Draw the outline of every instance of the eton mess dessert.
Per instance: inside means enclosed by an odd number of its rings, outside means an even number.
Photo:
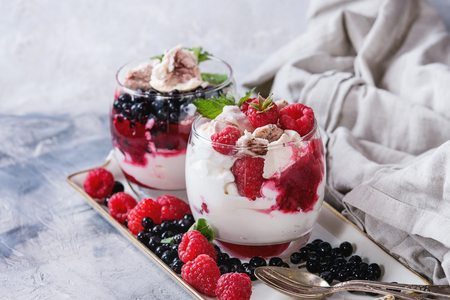
[[[216,239],[226,245],[283,245],[283,250],[293,241],[307,238],[317,220],[323,199],[325,182],[325,167],[323,145],[312,109],[300,103],[290,104],[285,100],[273,101],[270,95],[266,100],[259,95],[255,98],[250,99],[251,90],[236,106],[234,96],[229,93],[218,98],[200,99],[193,102],[202,116],[195,120],[187,152],[186,167],[186,183],[189,202],[195,219],[205,218],[216,233]]]
[[[186,149],[192,123],[196,116],[195,107],[189,106],[191,102],[197,99],[218,96],[220,92],[225,92],[234,89],[231,68],[223,61],[203,51],[201,47],[189,49],[179,45],[159,56],[141,59],[127,64],[117,72],[117,87],[110,115],[111,130],[114,152],[121,168],[128,180],[145,188],[172,190],[185,188],[184,168],[185,164]],[[211,73],[203,72],[203,64],[206,70]],[[198,65],[202,62],[202,72]]]

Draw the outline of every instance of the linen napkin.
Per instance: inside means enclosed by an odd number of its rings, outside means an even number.
[[[391,253],[434,284],[448,284],[450,279],[450,47],[450,37],[437,11],[425,0],[316,0],[311,2],[308,16],[307,32],[276,52],[245,80],[244,87],[257,86],[259,91],[269,86],[276,98],[283,98],[291,102],[301,102],[313,108],[321,129],[327,153],[327,186],[325,200],[335,207]]]

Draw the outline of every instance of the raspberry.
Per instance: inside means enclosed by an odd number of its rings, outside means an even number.
[[[281,126],[281,128],[286,129],[294,130],[300,134],[300,136],[304,136],[313,130],[314,126],[314,113],[311,108],[300,103],[296,103],[287,106],[280,110],[279,122]]]
[[[188,204],[182,200],[174,196],[170,195],[162,195],[155,200],[161,207],[161,221],[166,220],[178,220],[182,219],[185,214],[192,213]]]
[[[250,104],[253,100],[257,100],[257,98],[252,98],[247,100],[241,104],[240,109],[246,116],[247,114],[248,108]]]
[[[114,186],[114,178],[111,172],[103,168],[97,168],[90,171],[87,175],[84,182],[84,189],[88,195],[95,199],[104,199],[110,195]]]
[[[220,277],[218,281],[216,290],[216,294],[219,300],[249,300],[251,296],[252,292],[252,283],[250,278],[247,274],[241,273],[226,273]]]
[[[128,217],[128,227],[131,232],[136,236],[143,228],[141,222],[144,217],[151,217],[155,224],[161,224],[161,208],[160,204],[149,198],[148,199],[144,199],[140,202],[129,212]]]
[[[233,173],[239,194],[248,198],[255,201],[257,197],[261,197],[260,189],[265,180],[262,176],[264,167],[264,158],[258,157],[244,157],[236,160],[231,169],[232,173]]]
[[[236,145],[236,142],[241,136],[240,130],[235,127],[230,126],[223,129],[221,132],[213,134],[211,137],[212,142],[217,143],[229,145],[233,146]],[[236,149],[233,147],[224,146],[220,145],[213,144],[213,148],[218,152],[225,155],[233,155],[236,153]]]
[[[253,100],[250,104],[246,113],[247,116],[251,124],[256,128],[264,126],[270,124],[276,124],[278,120],[278,116],[279,114],[277,105],[274,104],[270,94],[267,100],[258,95],[258,99]]]
[[[181,242],[178,248],[178,253],[181,260],[185,263],[194,259],[198,256],[202,254],[206,254],[212,258],[215,262],[217,259],[217,255],[214,247],[199,231],[195,230],[191,230],[184,234]]]
[[[186,263],[181,269],[181,275],[183,279],[195,289],[200,292],[207,295],[211,296],[215,296],[216,287],[221,274],[219,268],[214,260],[207,255],[203,254],[197,257],[193,260]]]
[[[123,225],[128,216],[129,213],[137,204],[136,200],[130,195],[126,193],[122,192],[118,192],[112,196],[108,202],[108,206],[111,216]]]

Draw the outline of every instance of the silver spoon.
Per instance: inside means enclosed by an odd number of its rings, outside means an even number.
[[[404,290],[421,293],[450,298],[450,286],[411,285],[388,283],[384,283],[373,281],[355,280],[339,283],[330,287],[326,281],[318,276],[307,272],[287,268],[275,267],[269,267],[260,267],[255,270],[255,276],[263,282],[279,291],[292,296],[314,299],[321,298],[329,294],[342,291],[356,290],[369,292],[386,295],[392,295],[399,299],[414,299],[421,300],[430,299],[410,294],[389,290],[385,290],[386,288],[400,290]]]

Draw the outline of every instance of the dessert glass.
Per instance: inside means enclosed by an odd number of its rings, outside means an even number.
[[[169,93],[161,93],[152,89],[145,91],[141,89],[134,90],[124,86],[125,78],[127,71],[136,67],[143,63],[150,63],[150,58],[144,58],[133,61],[125,65],[117,71],[115,96],[110,106],[110,125],[114,154],[121,168],[129,182],[136,184],[145,194],[145,189],[178,190],[185,189],[185,164],[186,150],[192,122],[197,116],[195,107],[191,102],[199,98],[205,98],[218,97],[221,92],[225,94],[229,91],[236,94],[236,88],[231,67],[221,59],[209,55],[208,60],[201,63],[201,71],[207,73],[227,74],[228,79],[215,86],[210,85],[205,88],[198,87],[195,91],[181,93],[175,90]]]
[[[317,123],[311,132],[299,140],[281,144],[258,147],[240,147],[214,143],[205,135],[205,124],[210,120],[200,116],[194,121],[187,151],[186,166],[186,182],[188,199],[195,219],[202,218],[206,219],[216,234],[216,240],[236,257],[251,257],[257,255],[265,257],[278,255],[290,246],[301,247],[306,243],[317,220],[323,201],[325,182],[325,165],[323,145]],[[239,194],[232,170],[234,163],[245,156],[260,157],[264,159],[264,179],[260,191],[261,196],[253,200]],[[231,155],[224,155],[214,150],[213,146],[217,147],[228,148]]]

